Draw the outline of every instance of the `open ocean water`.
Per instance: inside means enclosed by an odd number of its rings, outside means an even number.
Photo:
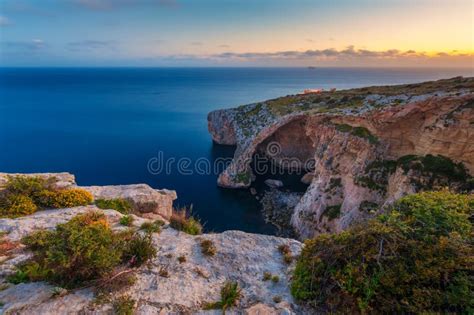
[[[79,185],[96,185],[146,183],[155,188],[175,189],[179,195],[175,205],[193,205],[193,213],[199,217],[209,232],[233,229],[269,234],[276,232],[272,226],[264,223],[257,200],[246,190],[227,190],[216,187],[217,174],[199,175],[196,171],[180,173],[175,166],[158,174],[152,174],[147,167],[150,159],[157,160],[161,154],[164,160],[188,158],[192,167],[199,158],[212,161],[220,157],[232,157],[233,147],[213,145],[207,130],[206,113],[215,109],[226,108],[299,92],[308,88],[342,89],[372,85],[411,83],[462,75],[473,76],[473,69],[420,69],[304,68],[49,68],[0,68],[0,172],[70,172],[74,174]]]

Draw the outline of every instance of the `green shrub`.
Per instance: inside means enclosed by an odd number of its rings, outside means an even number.
[[[8,282],[13,284],[17,284],[29,282],[29,276],[27,272],[22,270],[23,269],[17,269],[16,272],[8,276],[7,279]]]
[[[406,155],[397,160],[397,163],[402,167],[405,172],[407,172],[411,169],[417,169],[424,173],[431,173],[435,177],[445,177],[453,181],[465,182],[471,178],[472,178],[462,163],[455,163],[450,159],[441,155],[434,156],[434,155],[429,154],[425,156]]]
[[[367,128],[363,127],[354,127],[351,133],[353,135],[358,137],[367,139],[371,144],[376,144],[379,142],[377,137],[371,134],[369,130]]]
[[[273,283],[278,283],[280,279],[278,275],[273,275],[271,279]]]
[[[132,205],[131,204],[128,200],[120,198],[116,198],[118,199],[99,199],[95,200],[95,203],[98,208],[103,209],[112,209],[117,211],[123,214],[128,214],[130,213],[132,209]]]
[[[463,163],[455,163],[450,159],[441,155],[435,156],[429,154],[425,156],[409,155],[402,156],[397,160],[376,160],[368,164],[365,170],[365,174],[356,177],[355,183],[361,186],[374,190],[378,190],[385,194],[388,184],[388,177],[395,172],[400,167],[407,175],[410,170],[414,172],[410,179],[411,183],[419,190],[436,190],[442,187],[449,187],[461,192],[468,192],[473,189],[472,178],[469,174]]]
[[[365,200],[364,201],[363,200],[359,206],[359,211],[364,212],[371,213],[377,210],[378,206],[379,207],[377,203],[372,202]]]
[[[293,258],[291,250],[289,245],[287,244],[280,244],[278,248],[279,252],[283,255],[283,261],[287,264],[291,264],[293,260]]]
[[[122,254],[119,242],[109,227],[104,215],[94,212],[90,212],[85,214],[76,216],[67,223],[58,225],[54,231],[41,231],[34,233],[22,240],[34,253],[32,261],[26,264],[26,268],[20,267],[21,272],[26,272],[30,281],[44,279],[69,287],[74,287],[86,281],[97,279],[109,272],[121,261]],[[33,264],[40,271],[30,272]],[[42,276],[35,277],[36,273]]]
[[[40,177],[30,176],[23,176],[8,176],[8,181],[4,189],[12,194],[29,196],[33,199],[40,193],[45,190],[49,190],[51,186],[51,182],[55,179],[53,177],[48,181]]]
[[[222,309],[224,314],[226,310],[230,307],[237,305],[238,300],[241,298],[241,290],[237,282],[227,281],[221,289],[221,300],[217,302],[209,303],[205,304],[205,309],[209,310],[210,309]]]
[[[336,125],[335,126],[336,130],[340,131],[341,132],[348,132],[352,131],[353,127],[347,124],[338,124]]]
[[[405,197],[396,202],[391,212],[371,220],[367,224],[355,226],[339,234],[323,234],[311,240],[307,240],[294,272],[291,291],[296,299],[327,307],[330,312],[369,312],[392,313],[450,312],[468,313],[474,311],[474,283],[472,279],[473,271],[472,223],[468,219],[474,212],[474,196],[452,194],[446,191],[421,193]]]
[[[29,215],[37,211],[37,207],[34,203],[32,199],[27,196],[18,194],[9,194],[0,199],[0,218],[3,217],[13,218],[22,216]]]
[[[263,277],[262,279],[263,281],[267,281],[272,279],[272,275],[271,272],[266,271],[263,273]]]
[[[158,273],[161,277],[168,278],[169,278],[170,275],[169,274],[168,270],[166,268],[162,267],[161,266]]]
[[[213,256],[216,254],[217,250],[212,240],[207,239],[200,241],[201,251],[202,253],[207,256]]]
[[[104,214],[99,212],[88,212],[72,218],[69,222],[58,225],[54,231],[43,230],[35,232],[25,237],[22,241],[33,254],[32,259],[19,266],[17,272],[8,279],[14,283],[44,280],[66,287],[76,287],[88,281],[98,280],[109,274],[117,267],[124,262],[134,266],[140,266],[149,259],[156,256],[156,250],[153,245],[150,235],[141,235],[131,230],[115,233],[111,230]]]
[[[264,272],[262,280],[264,281],[268,281],[272,279],[272,274],[269,272]]]
[[[355,178],[355,183],[361,186],[366,187],[372,190],[377,190],[380,192],[385,193],[387,189],[389,176],[395,172],[397,168],[397,162],[390,160],[375,160],[368,164],[365,169],[365,174]]]
[[[344,132],[344,133],[349,132],[354,136],[361,138],[367,139],[371,144],[376,144],[379,142],[377,137],[372,134],[371,133],[367,128],[359,126],[354,127],[347,124],[336,124],[335,127],[337,131]]]
[[[114,314],[119,315],[132,315],[134,312],[136,301],[131,298],[132,297],[126,296],[122,296],[113,301],[113,308]]]
[[[43,208],[51,208],[55,209],[60,208],[67,208],[79,206],[84,206],[92,203],[93,197],[91,193],[85,190],[81,189],[69,189],[65,190],[50,191],[46,190],[40,193],[37,198],[39,205]]]
[[[66,189],[58,190],[53,188],[54,177],[46,180],[39,177],[21,176],[9,176],[5,189],[0,192],[0,217],[17,217],[31,214],[39,209],[52,208],[61,208],[72,207],[90,204],[94,197],[87,191],[80,189]]]
[[[187,215],[187,212],[185,208],[180,210],[174,211],[170,219],[170,226],[175,229],[186,233],[192,235],[197,235],[202,234],[202,226],[199,221],[192,217]]]
[[[124,215],[126,216],[121,217],[119,221],[120,224],[126,226],[131,226],[133,223],[134,219],[133,217],[129,215]]]
[[[142,235],[138,234],[134,234],[131,239],[126,241],[123,255],[123,259],[127,262],[132,266],[140,266],[149,260],[155,257],[157,253],[156,248],[153,246],[151,234]]]
[[[238,173],[235,177],[235,182],[240,183],[246,184],[250,184],[252,179],[251,173],[249,171],[245,171],[245,172]]]
[[[156,220],[153,222],[144,222],[140,227],[141,230],[143,230],[148,233],[157,233],[161,231],[161,226],[164,225],[164,222],[160,220]]]
[[[329,220],[333,220],[339,217],[341,212],[341,209],[342,205],[340,204],[337,205],[327,206],[323,213],[324,216],[328,217]]]
[[[8,180],[4,188],[0,193],[0,217],[8,217],[13,218],[28,215],[36,212],[38,208],[35,202],[36,196],[46,188],[46,181],[38,177],[20,176],[8,176]]]

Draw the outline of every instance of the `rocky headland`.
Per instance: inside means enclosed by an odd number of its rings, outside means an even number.
[[[459,78],[399,86],[373,87],[290,96],[210,113],[208,123],[213,140],[219,144],[236,145],[235,157],[229,167],[219,176],[218,183],[222,187],[247,189],[260,200],[266,219],[278,226],[285,238],[234,231],[203,233],[201,224],[182,209],[173,208],[176,192],[165,189],[156,190],[145,184],[109,186],[79,186],[70,173],[12,174],[0,173],[0,314],[250,314],[389,313],[470,313],[474,308],[472,218],[474,214],[473,184],[474,156],[474,78]],[[281,170],[296,171],[301,187],[293,191],[286,179],[255,172],[253,156],[262,154]]]
[[[356,89],[296,95],[292,95],[230,109],[213,111],[208,116],[208,125],[213,141],[219,144],[236,145],[234,160],[218,178],[218,185],[228,188],[247,188],[252,186],[256,176],[252,163],[255,154],[262,153],[282,169],[300,168],[302,180],[308,184],[307,190],[293,209],[288,223],[303,240],[325,232],[336,232],[346,229],[354,223],[367,220],[402,196],[420,191],[437,189],[447,187],[460,192],[469,192],[473,190],[474,151],[474,78],[457,78],[407,85],[366,87]],[[289,212],[286,205],[284,212]]]

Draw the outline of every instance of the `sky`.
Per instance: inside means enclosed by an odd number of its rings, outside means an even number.
[[[215,0],[0,0],[0,66],[251,66],[325,66],[384,67],[388,66],[415,67],[474,67],[474,0]]]

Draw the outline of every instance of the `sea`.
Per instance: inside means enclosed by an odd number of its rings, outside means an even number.
[[[386,85],[419,82],[457,76],[474,76],[474,69],[345,68],[0,68],[0,172],[69,172],[75,174],[78,185],[108,185],[146,183],[157,189],[165,188],[177,191],[176,207],[192,207],[193,214],[204,223],[206,231],[217,232],[233,229],[266,234],[275,234],[275,228],[264,221],[258,201],[246,190],[232,190],[220,188],[216,185],[219,161],[227,161],[233,156],[235,147],[213,144],[207,129],[206,114],[215,109],[228,108],[317,88],[330,89],[344,89],[374,85]]]

